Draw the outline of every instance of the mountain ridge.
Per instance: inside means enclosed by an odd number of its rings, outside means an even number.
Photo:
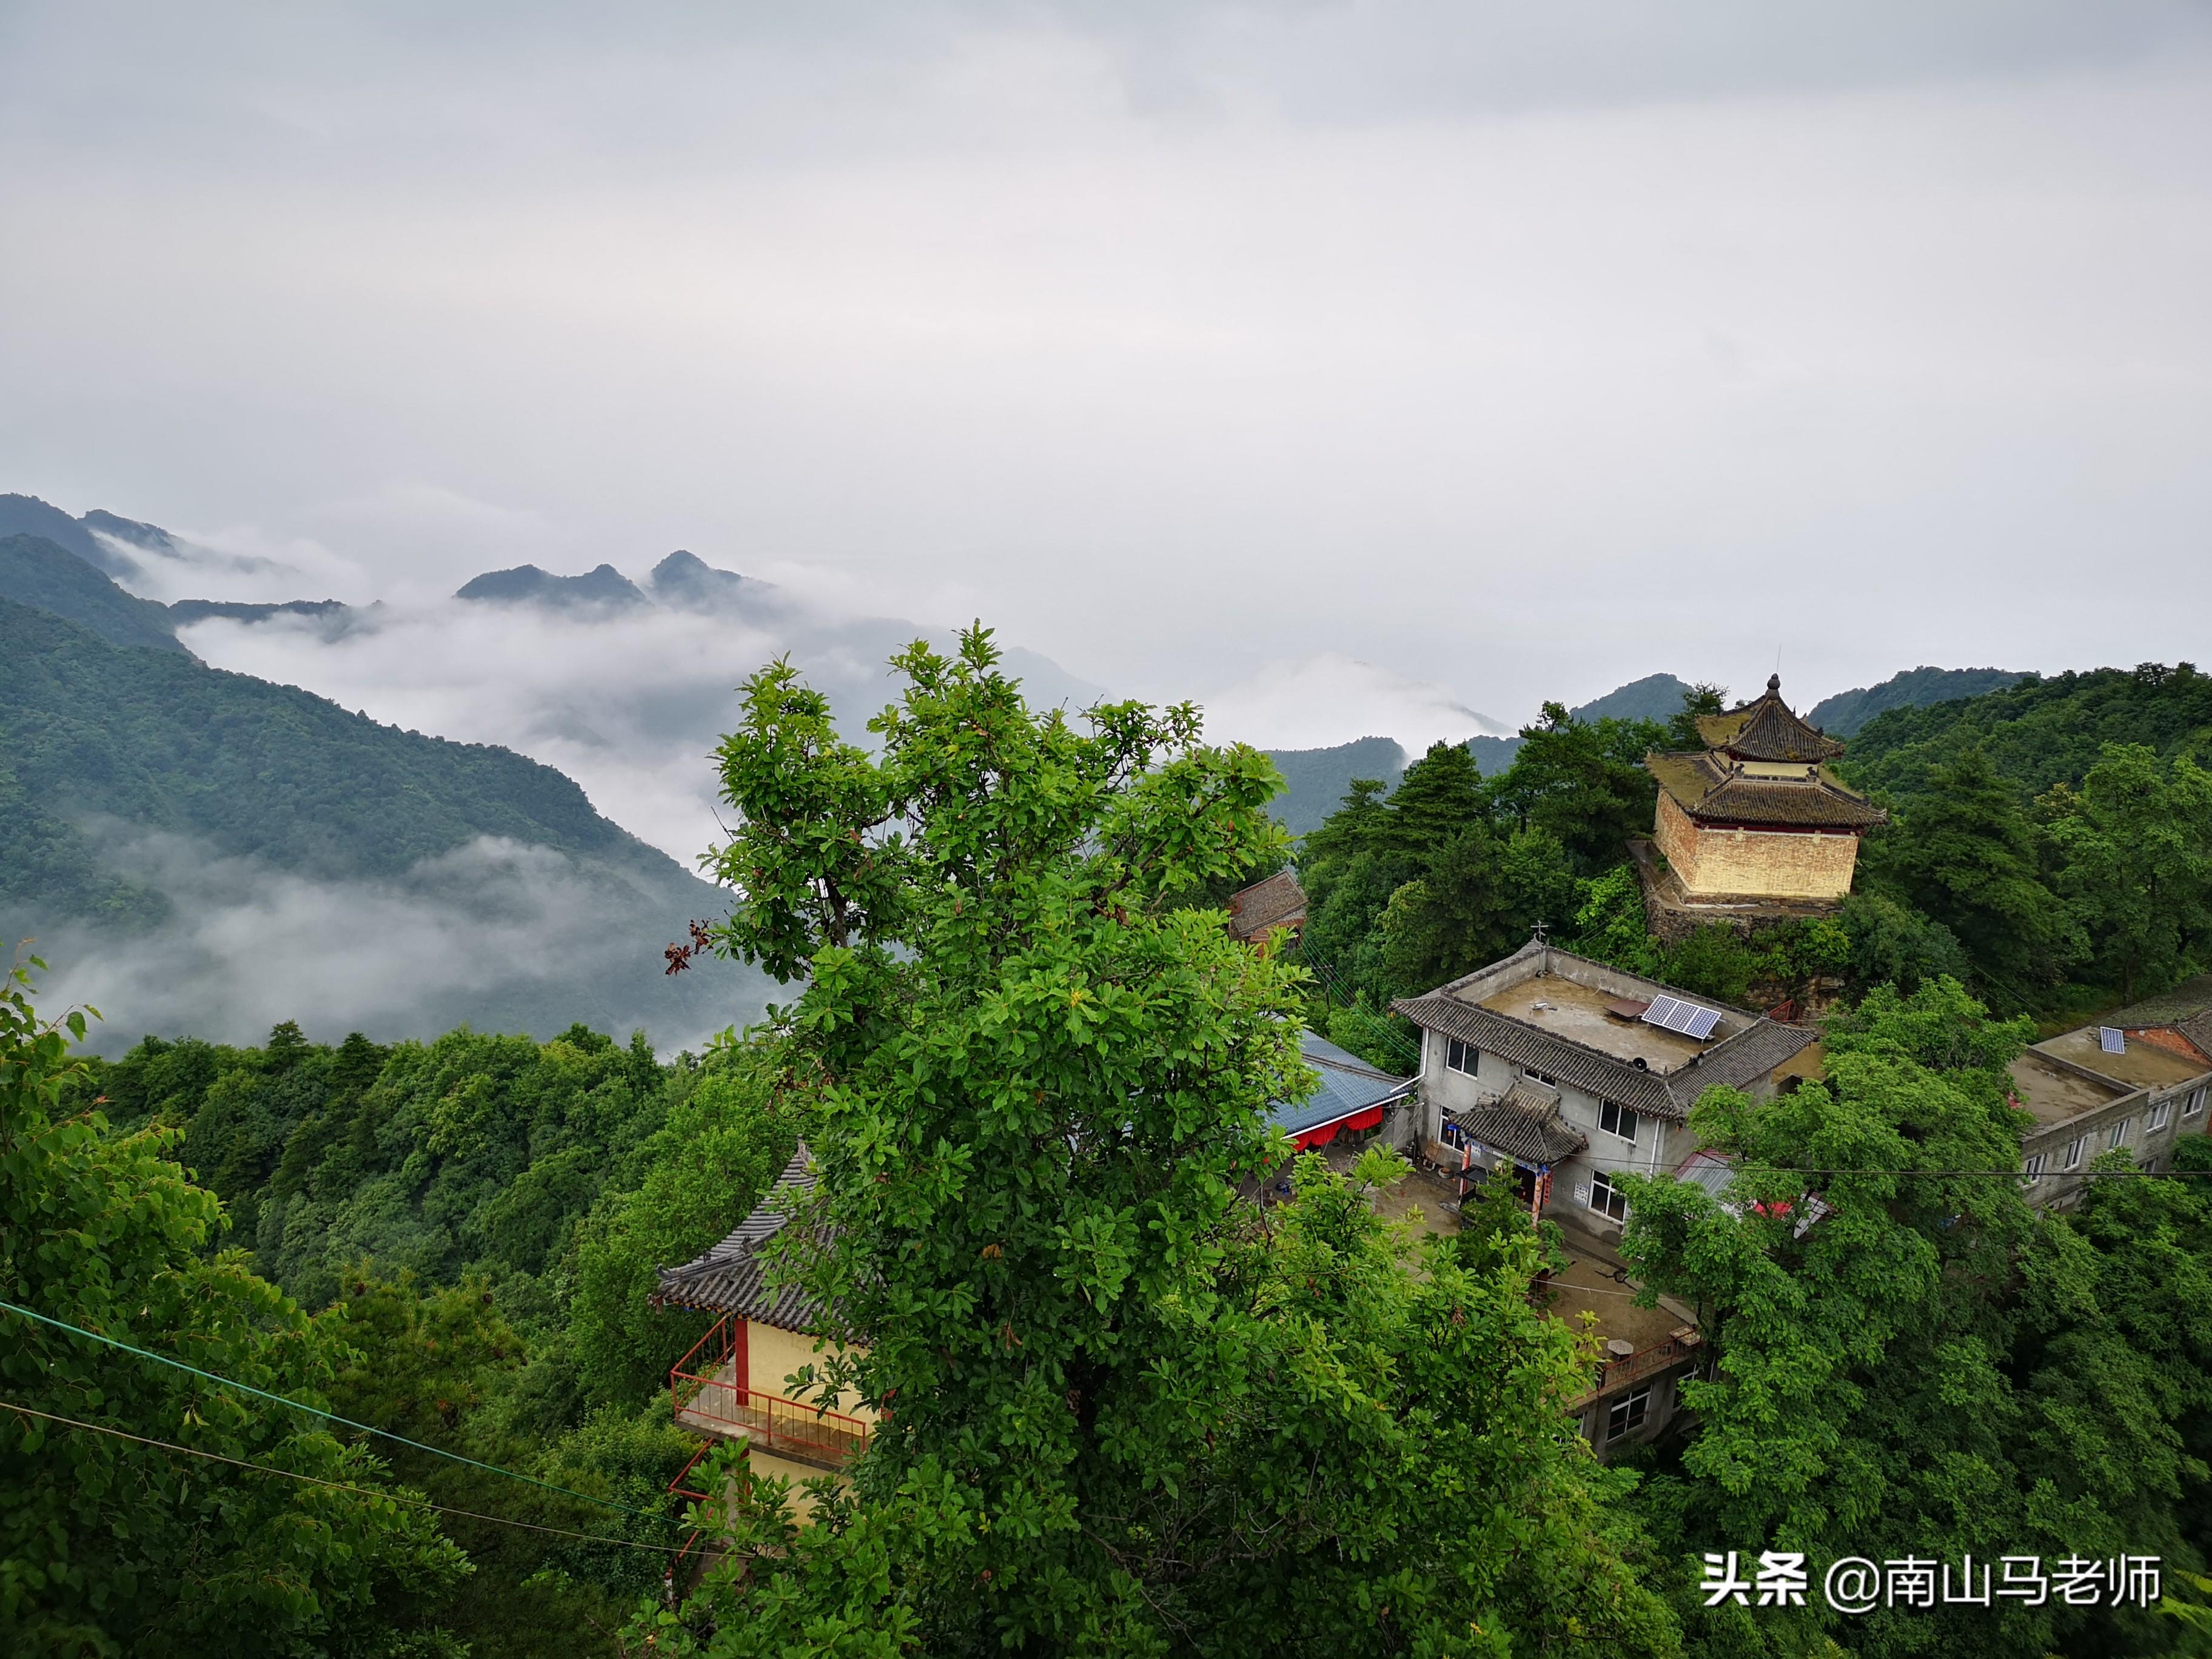
[[[579,1018],[604,1026],[641,1023],[681,1041],[757,1012],[757,1005],[660,974],[662,946],[724,902],[715,889],[597,811],[578,784],[555,769],[497,745],[462,744],[388,726],[307,691],[208,666],[186,653],[122,647],[55,613],[0,599],[0,909],[11,928],[64,940],[48,957],[94,979],[159,962],[161,1002],[186,1027],[234,1023],[236,1011],[192,1001],[195,975],[214,987],[244,982],[294,1017],[421,1036],[467,1018],[548,1037]],[[255,971],[258,955],[288,937],[301,957]],[[347,974],[374,978],[373,1006],[347,1002]],[[408,1002],[412,979],[446,982],[431,1006]]]

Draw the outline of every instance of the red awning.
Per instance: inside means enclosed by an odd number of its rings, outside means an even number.
[[[1294,1144],[1300,1150],[1316,1150],[1329,1144],[1340,1130],[1361,1131],[1380,1126],[1384,1117],[1384,1105],[1379,1104],[1344,1117],[1306,1130],[1294,1136]]]

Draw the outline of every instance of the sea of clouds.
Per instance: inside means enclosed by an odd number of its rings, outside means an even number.
[[[91,1046],[115,1054],[147,1032],[258,1043],[276,1023],[296,1018],[313,1040],[334,1043],[355,1030],[378,1040],[423,1036],[459,1025],[550,1036],[576,1020],[619,1036],[641,1028],[662,1053],[702,1046],[716,1030],[758,1020],[771,987],[757,972],[717,962],[672,980],[664,973],[660,948],[686,921],[681,895],[648,890],[601,867],[585,867],[556,850],[487,836],[422,862],[397,879],[309,879],[250,858],[223,855],[196,838],[106,823],[89,825],[106,861],[162,900],[161,921],[134,929],[76,924],[41,928],[33,948],[50,965],[39,993],[44,1007],[88,1005],[102,1012]]]

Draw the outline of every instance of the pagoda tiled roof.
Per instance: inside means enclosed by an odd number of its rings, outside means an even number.
[[[1814,763],[1832,760],[1843,754],[1845,744],[1820,732],[1796,714],[1781,698],[1778,675],[1771,678],[1764,696],[1724,714],[1699,717],[1697,722],[1699,735],[1711,746],[1742,760]]]
[[[1656,753],[1646,757],[1645,767],[1686,814],[1702,823],[1861,830],[1887,821],[1887,813],[1842,783],[1826,767],[1812,768],[1808,776],[1777,778],[1755,775],[1732,768],[1714,751]]]
[[[815,1178],[806,1147],[803,1144],[759,1204],[732,1232],[689,1263],[660,1269],[653,1304],[730,1314],[799,1334],[818,1334],[822,1307],[811,1295],[795,1287],[770,1283],[770,1264],[762,1256],[763,1249],[795,1219],[814,1188]]]

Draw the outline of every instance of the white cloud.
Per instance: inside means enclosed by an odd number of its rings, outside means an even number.
[[[2201,654],[2212,411],[2210,14],[2182,0],[1976,0],[1914,5],[1212,3],[705,8],[16,8],[0,52],[0,221],[39,256],[0,264],[0,441],[16,489],[183,525],[253,520],[360,553],[367,591],[424,600],[495,564],[639,567],[670,548],[931,622],[979,614],[1090,678],[1167,697],[1328,653],[1365,659],[1494,710],[1583,701],[1650,667],[1742,685],[1763,682],[1778,646],[1808,699],[1923,661],[2062,667]],[[2051,604],[2086,577],[2158,605]]]
[[[484,1029],[550,1035],[577,1019],[619,1036],[641,1025],[663,1052],[700,1044],[713,1030],[758,1018],[765,984],[757,975],[718,963],[668,981],[656,960],[665,939],[640,934],[657,920],[653,899],[554,851],[487,836],[420,864],[397,880],[307,879],[250,859],[221,856],[194,839],[106,824],[91,826],[111,865],[167,900],[168,918],[149,931],[73,925],[45,930],[37,946],[52,969],[39,991],[43,1008],[91,1004],[107,1016],[94,1046],[116,1052],[147,1031],[256,1043],[280,1020],[297,1019],[313,1039],[334,1042],[353,1029],[383,1039],[438,1032],[465,1021]]]
[[[697,854],[723,839],[711,750],[738,719],[738,686],[761,666],[788,652],[811,683],[829,696],[848,735],[864,742],[866,722],[893,694],[885,659],[921,630],[915,623],[845,616],[775,590],[752,611],[713,614],[650,606],[611,615],[454,600],[387,605],[364,616],[365,625],[334,638],[313,621],[207,622],[184,629],[180,637],[210,665],[305,688],[388,723],[458,740],[501,744],[556,768],[577,781],[599,811],[691,868]],[[1009,664],[1034,702],[1084,707],[1097,692],[1046,662],[1024,655]]]
[[[252,526],[243,525],[211,532],[169,529],[167,541],[141,541],[94,530],[96,538],[130,562],[136,572],[125,584],[141,597],[165,603],[185,599],[258,603],[305,599],[349,600],[368,596],[372,578],[359,565],[307,537],[270,538]]]
[[[1511,728],[1468,707],[1440,684],[1413,679],[1341,654],[1325,653],[1291,662],[1277,663],[1206,700],[1206,734],[1212,741],[1243,741],[1269,749],[1302,749],[1333,746],[1368,736],[1389,736],[1411,754],[1419,755],[1436,740],[1458,742],[1475,734],[1510,735]]]

